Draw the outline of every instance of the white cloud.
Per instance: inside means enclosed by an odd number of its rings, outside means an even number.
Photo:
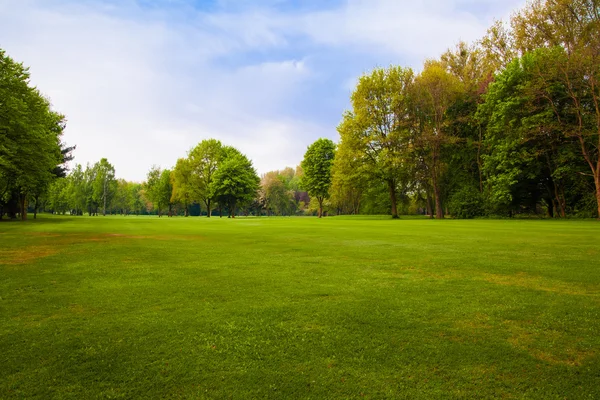
[[[157,1],[154,7],[142,8],[133,0],[100,3],[94,0],[0,0],[0,45],[13,57],[31,67],[33,82],[51,98],[56,109],[66,114],[69,120],[65,140],[70,144],[77,144],[76,161],[84,164],[106,157],[116,166],[118,176],[133,180],[143,180],[151,165],[171,166],[201,139],[215,137],[247,154],[260,172],[298,164],[307,146],[319,136],[334,137],[336,127],[309,114],[299,119],[294,109],[299,98],[317,85],[328,84],[318,77],[321,66],[311,56],[316,50],[368,56],[382,65],[392,62],[414,64],[426,57],[434,57],[460,39],[471,40],[481,36],[491,21],[494,12],[499,18],[522,1],[516,0],[500,3],[490,1],[428,0],[423,2],[387,0],[350,0],[336,8],[322,11],[278,11],[279,0],[243,3],[235,12],[223,8],[235,2],[227,0],[213,13],[197,11],[186,0],[171,1],[169,7]],[[471,2],[487,10],[483,16],[467,12]],[[351,75],[340,77],[340,82],[351,82],[362,70],[358,67]],[[347,93],[343,83],[336,83],[326,90]],[[341,99],[338,113],[329,120],[337,121],[347,104]],[[318,109],[321,99],[315,95],[310,106]]]

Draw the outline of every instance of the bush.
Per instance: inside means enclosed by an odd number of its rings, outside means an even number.
[[[462,219],[469,219],[484,215],[484,199],[480,192],[473,188],[469,187],[465,187],[452,196],[449,204],[450,212],[453,218]]]

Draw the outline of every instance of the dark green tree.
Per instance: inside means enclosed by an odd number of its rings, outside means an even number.
[[[221,207],[226,206],[229,212],[229,217],[234,218],[235,216],[236,207],[240,207],[249,204],[256,198],[260,183],[260,179],[257,174],[250,160],[234,148],[226,147],[224,150],[224,157],[214,173],[213,180],[210,187],[211,197],[215,198]]]

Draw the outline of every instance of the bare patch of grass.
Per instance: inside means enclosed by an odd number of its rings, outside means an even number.
[[[532,290],[537,290],[561,294],[570,295],[597,296],[598,290],[593,291],[581,285],[577,285],[557,280],[530,275],[522,272],[512,275],[503,275],[486,273],[482,275],[482,279],[487,282],[499,285],[520,287]]]
[[[592,350],[582,350],[578,345],[581,341],[576,339],[564,337],[566,336],[559,331],[537,329],[531,322],[504,321],[503,326],[509,332],[510,336],[507,340],[513,347],[525,352],[535,359],[555,365],[564,365],[573,367],[582,365],[586,360],[595,356],[596,352]],[[552,343],[554,346],[548,346],[547,343]]]

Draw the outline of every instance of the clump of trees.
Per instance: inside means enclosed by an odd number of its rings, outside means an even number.
[[[282,170],[271,171],[262,175],[260,183],[259,196],[257,200],[257,206],[264,211],[267,216],[271,215],[290,216],[304,213],[310,205],[310,198],[308,193],[301,188],[300,182],[303,172],[301,167],[297,166],[295,169],[288,167]]]
[[[483,215],[546,214],[551,217],[581,216],[585,217],[600,216],[600,16],[596,2],[591,0],[534,0],[514,15],[509,24],[498,22],[491,27],[485,37],[473,45],[461,43],[435,60],[427,60],[420,74],[402,67],[378,68],[360,78],[351,98],[352,109],[344,114],[338,129],[340,140],[332,173],[331,199],[339,211],[354,213],[364,212],[375,198],[385,202],[392,217],[398,217],[397,204],[442,219],[446,213],[462,219]],[[381,194],[384,184],[389,192],[389,199],[382,199]]]

